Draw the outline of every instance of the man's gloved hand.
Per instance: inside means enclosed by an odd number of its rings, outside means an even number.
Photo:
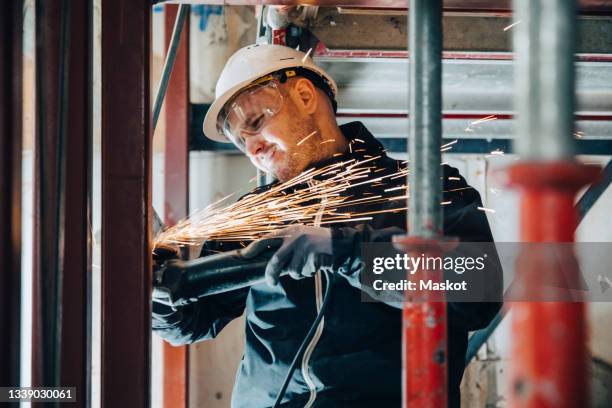
[[[152,300],[167,306],[172,306],[169,294],[156,285],[156,273],[166,261],[179,258],[179,252],[178,248],[171,246],[158,246],[153,251],[152,255],[153,263],[152,261],[153,271],[153,283]]]
[[[267,283],[271,286],[277,286],[281,272],[287,271],[292,278],[297,279],[313,276],[321,267],[332,267],[332,244],[331,229],[325,228],[300,225],[295,225],[274,232],[263,238],[283,238],[283,243],[273,256],[267,265],[265,273]]]

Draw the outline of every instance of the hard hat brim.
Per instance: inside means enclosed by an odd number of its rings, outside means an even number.
[[[210,106],[205,116],[203,123],[203,132],[206,137],[217,142],[226,143],[233,143],[224,134],[220,133],[217,127],[217,119],[219,114],[227,102],[242,89],[248,86],[252,81],[250,79],[236,85],[228,90],[214,101]]]

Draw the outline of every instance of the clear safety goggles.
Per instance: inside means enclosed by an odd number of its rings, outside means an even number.
[[[282,109],[285,99],[281,88],[281,84],[276,80],[272,80],[266,83],[253,85],[243,91],[227,104],[219,115],[217,122],[218,129],[241,149],[245,150],[245,137],[259,133],[265,126],[268,120],[276,115]]]

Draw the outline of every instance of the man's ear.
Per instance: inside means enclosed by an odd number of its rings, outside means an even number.
[[[296,101],[306,114],[314,114],[317,109],[319,96],[314,85],[313,86],[312,82],[305,78],[297,78],[294,84],[293,88],[297,101]]]

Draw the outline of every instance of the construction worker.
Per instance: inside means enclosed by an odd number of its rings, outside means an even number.
[[[363,242],[391,241],[392,236],[406,232],[405,210],[375,214],[370,220],[359,223],[333,224],[330,228],[294,225],[275,234],[283,238],[283,243],[266,268],[267,283],[203,298],[183,307],[173,308],[154,296],[153,311],[153,330],[175,346],[213,338],[232,320],[246,312],[244,355],[237,374],[232,400],[233,407],[271,407],[277,399],[288,407],[399,407],[401,403],[401,304],[362,301],[360,275],[362,271],[359,244]],[[276,181],[270,185],[257,188],[249,194],[258,194],[311,168],[349,160],[373,159],[370,165],[380,170],[373,177],[395,172],[405,164],[388,157],[380,144],[359,121],[338,127],[335,119],[337,87],[333,79],[302,52],[280,45],[251,45],[236,52],[226,63],[216,87],[216,99],[208,110],[203,126],[205,135],[218,142],[232,142],[260,169],[273,175]],[[485,214],[476,208],[482,205],[478,192],[467,185],[456,169],[445,165],[443,171],[445,186],[444,233],[464,241],[491,242],[492,237]],[[460,407],[459,385],[463,374],[468,331],[485,327],[498,311],[500,303],[448,303],[448,376],[449,407]],[[383,189],[401,188],[406,178],[396,178],[383,185],[364,184],[347,189],[353,197],[382,193]],[[328,289],[330,293],[326,309],[297,364],[297,370],[287,379],[287,372],[321,307]],[[239,246],[207,242],[201,256]],[[375,204],[377,211],[405,206],[404,200]],[[254,242],[248,250],[258,252],[258,245]],[[283,380],[287,380],[286,389],[280,391]]]

